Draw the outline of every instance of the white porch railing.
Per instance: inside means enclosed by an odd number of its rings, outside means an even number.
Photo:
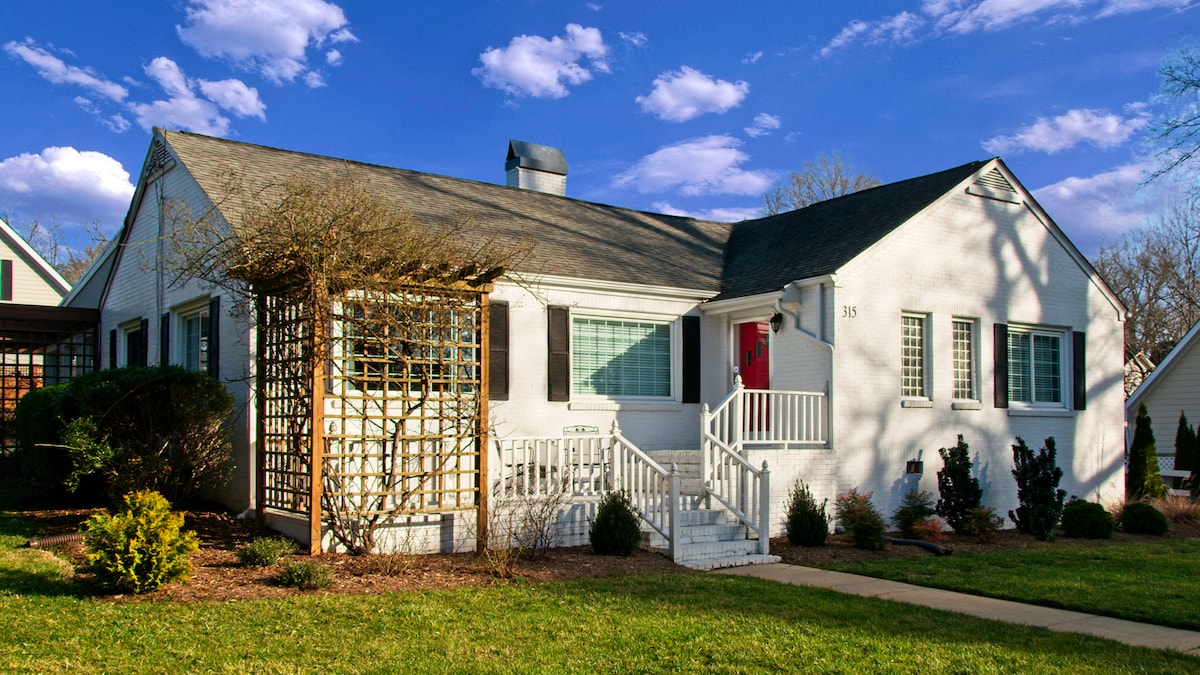
[[[747,390],[738,376],[733,391],[712,411],[704,406],[701,422],[701,479],[706,493],[719,502],[758,535],[760,553],[767,554],[770,531],[770,473],[766,460],[759,469],[744,458],[744,451],[750,447],[767,447],[783,449],[824,446],[827,442],[827,399],[825,393],[770,390]]]
[[[556,437],[516,437],[496,440],[501,468],[499,480],[493,487],[492,494],[499,499],[518,497],[544,497],[559,489],[574,497],[600,497],[607,491],[618,489],[626,491],[636,511],[649,525],[669,542],[670,555],[675,562],[682,562],[682,551],[675,533],[681,507],[679,472],[674,466],[669,472],[628,441],[614,422],[611,434],[567,435]]]

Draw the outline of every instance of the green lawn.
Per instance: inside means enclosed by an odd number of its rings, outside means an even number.
[[[579,672],[610,671],[661,672],[1009,672],[1183,672],[1195,669],[1197,660],[1183,655],[1129,647],[1093,638],[976,620],[911,606],[722,575],[681,574],[546,584],[510,583],[487,588],[390,595],[311,595],[283,600],[217,603],[185,603],[98,600],[80,595],[64,563],[46,552],[18,548],[20,519],[0,518],[0,621],[0,672],[378,673],[389,672]]]
[[[935,587],[1200,631],[1200,540],[1164,540],[1150,543],[1059,540],[1048,548],[1005,551],[941,557],[927,556],[833,566],[837,570]]]

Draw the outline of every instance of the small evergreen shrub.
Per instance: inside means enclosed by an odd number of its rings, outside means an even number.
[[[1148,534],[1158,536],[1165,535],[1169,529],[1169,521],[1163,513],[1150,504],[1143,502],[1128,502],[1121,511],[1119,521],[1122,531],[1131,534]]]
[[[962,435],[958,435],[956,447],[950,448],[940,448],[939,452],[945,467],[937,473],[939,496],[935,509],[937,514],[943,517],[957,533],[970,533],[967,515],[969,511],[981,505],[983,493],[977,478],[971,476],[972,462],[969,455],[969,447]]]
[[[1003,518],[997,515],[992,507],[978,507],[968,511],[966,516],[965,523],[967,529],[974,534],[978,542],[985,544],[994,543],[998,538],[999,531],[1003,525]]]
[[[855,547],[868,550],[882,550],[885,545],[884,535],[885,531],[885,524],[882,516],[870,501],[873,493],[859,494],[856,487],[848,492],[837,496],[835,503],[836,516],[843,527],[852,537]]]
[[[279,562],[281,558],[294,554],[298,547],[293,540],[283,537],[259,537],[236,550],[236,555],[243,566],[255,568],[271,566]]]
[[[637,549],[641,541],[639,519],[625,490],[607,492],[599,505],[596,516],[592,522],[589,534],[592,550],[599,555],[608,555],[629,556]]]
[[[1130,501],[1163,496],[1167,493],[1158,468],[1156,443],[1152,428],[1152,421],[1146,410],[1145,404],[1141,404],[1135,420],[1135,428],[1129,451],[1126,479],[1126,499]]]
[[[828,500],[824,500],[818,507],[808,487],[801,481],[797,481],[789,493],[786,511],[786,528],[789,544],[807,547],[821,546],[825,544],[829,531],[829,520],[826,510]]]
[[[935,510],[933,504],[933,495],[927,492],[914,490],[905,495],[901,504],[893,515],[892,521],[903,538],[918,538],[914,528],[916,524],[926,520],[935,515]]]
[[[1195,468],[1194,464],[1198,440],[1196,430],[1188,423],[1185,413],[1181,411],[1175,442],[1174,470],[1191,471]]]
[[[1018,530],[1043,541],[1052,540],[1055,526],[1059,523],[1066,491],[1057,488],[1064,472],[1056,464],[1056,449],[1053,437],[1046,438],[1045,445],[1035,454],[1021,438],[1017,437],[1017,444],[1013,446],[1014,468],[1012,473],[1017,484],[1019,505],[1015,512],[1010,510],[1009,516],[1014,522]]]
[[[153,591],[170,582],[186,580],[190,575],[191,568],[189,556],[199,548],[196,532],[181,532],[184,518],[181,513],[173,513],[167,500],[156,492],[140,491],[124,496],[124,508],[113,514],[96,514],[86,522],[83,538],[87,563],[102,586],[115,591],[142,593]]]
[[[940,545],[943,541],[944,537],[944,530],[947,524],[943,519],[937,516],[932,516],[915,522],[912,526],[913,538],[929,542]]]
[[[314,560],[305,560],[285,563],[277,578],[278,582],[282,585],[303,590],[315,590],[327,588],[332,584],[333,572],[328,566]]]
[[[1065,536],[1071,538],[1110,539],[1114,529],[1114,518],[1099,504],[1073,498],[1064,505],[1061,518],[1061,523]]]

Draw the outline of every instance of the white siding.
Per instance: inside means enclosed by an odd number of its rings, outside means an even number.
[[[1161,455],[1174,455],[1175,436],[1181,411],[1186,414],[1190,425],[1194,427],[1200,422],[1200,350],[1196,349],[1197,340],[1193,340],[1179,353],[1175,355],[1171,370],[1160,375],[1142,399],[1147,408],[1156,441],[1157,452]],[[1138,411],[1133,407],[1129,412],[1128,423],[1131,435]]]

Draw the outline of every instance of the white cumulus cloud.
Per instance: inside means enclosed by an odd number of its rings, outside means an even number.
[[[219,112],[223,109],[239,117],[253,116],[265,120],[265,106],[258,97],[258,91],[237,80],[210,81],[189,79],[175,62],[165,57],[157,57],[145,68],[146,74],[161,86],[167,97],[150,103],[137,103],[129,105],[140,125],[147,130],[154,126],[183,129],[218,136],[228,135],[230,119]],[[200,90],[204,97],[197,96],[196,89]]]
[[[569,94],[568,86],[577,85],[590,80],[595,72],[606,73],[610,71],[606,60],[609,50],[599,29],[568,23],[565,36],[556,36],[549,39],[534,35],[521,35],[513,38],[507,47],[486,49],[479,57],[482,64],[471,71],[486,86],[502,90],[514,97],[529,96],[537,98],[562,98]]]
[[[715,78],[687,66],[683,66],[677,71],[670,71],[660,74],[653,82],[654,87],[650,94],[635,99],[645,110],[666,121],[684,122],[706,113],[723,113],[740,105],[749,92],[749,84],[743,80],[733,83]]]
[[[720,222],[737,222],[762,217],[762,207],[716,207],[708,209],[688,210],[678,208],[667,202],[655,202],[650,205],[655,211],[668,215],[682,216]]]
[[[117,223],[123,218],[134,190],[129,174],[118,161],[100,152],[78,150],[71,147],[49,147],[38,153],[24,153],[0,161],[0,203],[24,220],[41,219],[57,221],[64,224],[86,224],[97,220],[109,225]]]
[[[44,48],[38,47],[31,39],[23,42],[10,41],[2,47],[10,56],[21,59],[36,70],[39,76],[54,84],[71,84],[82,87],[113,101],[121,101],[128,96],[128,91],[125,87],[100,77],[90,70],[67,64]]]
[[[357,41],[340,6],[321,0],[189,0],[185,9],[185,25],[177,25],[176,30],[181,40],[203,56],[224,58],[244,68],[257,72],[277,84],[292,81],[311,72],[308,65],[308,49],[320,49],[325,44]],[[312,78],[303,78],[311,86]]]
[[[613,184],[618,187],[632,187],[642,193],[646,193],[677,189],[684,195],[722,194],[755,195],[763,193],[770,187],[773,178],[766,172],[745,170],[741,167],[750,157],[740,150],[741,140],[725,135],[712,135],[665,146],[639,160],[635,165],[614,178]]]
[[[750,137],[755,138],[769,134],[773,131],[781,128],[781,119],[777,116],[766,113],[761,113],[755,116],[752,126],[744,128],[744,132]]]
[[[1123,144],[1136,132],[1144,127],[1149,121],[1149,114],[1144,104],[1127,106],[1128,117],[1104,110],[1090,109],[1075,109],[1054,117],[1040,117],[1032,124],[1018,130],[1010,135],[997,136],[981,143],[985,150],[996,155],[1013,154],[1025,151],[1032,151],[1053,154],[1085,142],[1101,148],[1111,148]]]
[[[1123,165],[1090,176],[1070,177],[1033,191],[1035,198],[1085,255],[1093,256],[1103,241],[1113,239],[1125,231],[1141,224],[1164,209],[1171,195],[1163,192],[1145,193],[1139,187],[1153,161],[1146,160]]]

